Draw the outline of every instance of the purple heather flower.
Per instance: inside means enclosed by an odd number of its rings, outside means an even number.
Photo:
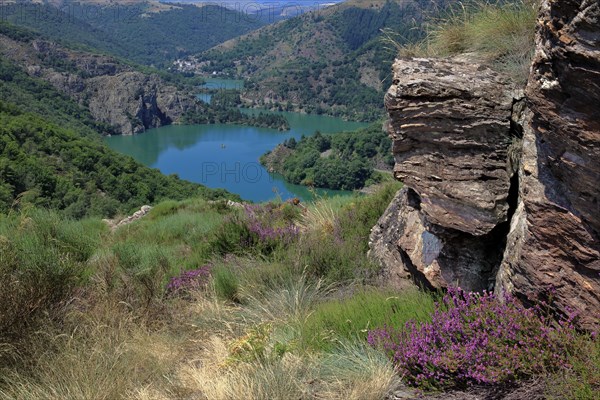
[[[505,295],[500,299],[491,292],[475,293],[466,293],[459,289],[450,288],[437,307],[430,322],[419,324],[409,321],[401,331],[394,331],[385,327],[369,331],[367,340],[370,345],[380,348],[390,356],[399,372],[409,384],[426,388],[436,387],[459,386],[467,384],[492,384],[509,381],[535,373],[564,365],[568,348],[575,331],[572,322],[576,315],[570,314],[558,324],[540,310],[548,307],[527,309],[513,297]]]

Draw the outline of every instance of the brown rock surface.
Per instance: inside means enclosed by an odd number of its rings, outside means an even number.
[[[504,81],[497,73],[470,60],[453,58],[449,59],[398,59],[394,66],[394,80],[385,97],[385,102],[391,121],[389,132],[393,140],[393,151],[396,161],[394,172],[396,177],[417,192],[421,198],[423,212],[431,223],[476,235],[488,234],[498,223],[506,221],[508,208],[507,198],[512,172],[506,152],[515,138],[510,129],[510,120],[513,98]]]
[[[489,287],[512,292],[522,298],[543,298],[553,291],[556,310],[561,311],[578,310],[582,327],[591,328],[600,322],[600,2],[589,0],[543,0],[541,7],[534,61],[524,100],[510,90],[500,76],[476,63],[454,58],[445,60],[401,59],[394,66],[394,82],[386,96],[396,165],[394,174],[408,186],[400,192],[371,233],[371,255],[382,263],[387,280],[402,282],[407,275],[437,287],[458,285],[470,291]]]
[[[374,229],[371,238],[371,254],[384,265],[402,265],[384,273],[396,282],[398,276],[405,276],[408,270],[418,280],[434,287],[457,285],[469,290],[489,289],[500,262],[508,226],[510,186],[515,167],[510,155],[511,149],[520,142],[519,133],[511,129],[511,116],[514,100],[503,79],[494,71],[468,59],[455,58],[451,59],[399,59],[394,66],[394,82],[385,99],[390,117],[389,130],[396,162],[394,174],[410,188],[401,192]]]
[[[538,297],[550,288],[555,291],[556,306],[560,311],[579,310],[582,326],[589,327],[600,320],[600,40],[600,4],[596,1],[544,1],[537,36],[537,49],[526,93],[530,110],[523,115],[524,139],[522,165],[520,172],[519,206],[512,223],[503,263],[498,276],[497,287],[523,296]]]

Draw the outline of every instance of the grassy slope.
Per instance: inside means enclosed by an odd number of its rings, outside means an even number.
[[[360,283],[346,283],[342,292],[334,291],[333,283],[354,278],[370,268],[364,252],[369,227],[388,202],[395,189],[391,188],[369,199],[348,198],[323,201],[304,220],[312,225],[294,245],[280,245],[256,254],[256,247],[238,247],[238,256],[214,254],[215,242],[231,236],[231,222],[241,212],[218,203],[210,204],[201,199],[160,203],[145,219],[117,230],[113,235],[99,220],[68,221],[49,211],[32,210],[0,220],[0,242],[3,260],[0,277],[4,290],[0,296],[0,307],[13,312],[2,314],[0,369],[0,398],[43,398],[49,395],[67,399],[172,398],[199,394],[215,399],[238,398],[287,398],[291,393],[303,398],[310,390],[331,398],[336,391],[359,392],[346,398],[364,399],[364,392],[375,399],[397,381],[389,361],[380,354],[367,348],[358,338],[371,319],[358,301],[348,303],[346,315],[357,320],[350,330],[345,319],[324,325],[333,302],[363,291]],[[165,288],[168,278],[210,262],[214,265],[212,285],[196,290],[169,295]],[[329,210],[345,231],[337,240],[327,228],[335,220],[314,218],[318,208]],[[369,311],[377,310],[382,321],[392,305],[384,294],[371,298]],[[417,317],[431,301],[427,295],[410,292],[411,301],[421,298],[420,312],[410,307],[403,318]],[[314,248],[315,241],[349,241],[337,252],[333,246]],[[339,360],[353,362],[359,371],[346,370],[349,366]],[[308,378],[319,380],[321,387],[312,388]],[[345,346],[334,346],[337,334]],[[347,378],[343,385],[337,379],[338,375]],[[312,311],[319,309],[317,318],[311,317]],[[327,367],[329,372],[319,372],[320,366]],[[365,224],[354,224],[363,217]]]
[[[397,185],[370,197],[325,199],[302,212],[294,205],[274,205],[274,225],[290,218],[301,226],[301,234],[291,241],[279,240],[274,248],[250,246],[239,240],[243,235],[243,211],[200,199],[161,203],[145,218],[111,233],[99,220],[71,221],[45,211],[32,210],[0,220],[0,244],[2,250],[0,306],[12,312],[0,314],[0,399],[39,399],[53,397],[64,399],[174,399],[190,397],[217,399],[333,399],[380,400],[400,383],[392,364],[383,353],[365,345],[366,330],[376,326],[401,327],[407,319],[429,320],[434,298],[415,289],[395,293],[367,286],[372,268],[365,255],[368,231],[394,193]],[[566,399],[594,399],[594,385],[600,378],[600,346],[587,340],[581,352],[570,357],[574,367],[551,376],[546,395]],[[166,289],[170,277],[211,264],[211,274],[179,286],[179,292]],[[226,255],[215,252],[215,242],[225,240],[236,246]]]

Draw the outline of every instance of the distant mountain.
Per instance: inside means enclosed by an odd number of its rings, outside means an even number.
[[[396,39],[401,43],[421,37],[422,31],[415,29],[416,22],[423,19],[425,11],[433,7],[429,1],[378,0],[352,0],[270,25],[238,38],[223,43],[192,58],[193,68],[197,71],[208,73],[216,72],[250,79],[243,96],[249,102],[260,106],[278,105],[298,110],[344,116],[352,119],[375,120],[383,114],[383,88],[389,86],[389,74],[391,63],[397,51],[393,45],[382,42],[382,29],[390,29],[397,33]]]
[[[94,0],[83,2],[56,1],[52,4],[16,3],[2,2],[0,8],[0,19],[21,26],[27,27],[43,34],[48,38],[70,46],[88,47],[139,63],[161,67],[170,66],[175,59],[203,51],[225,41],[259,28],[274,20],[272,15],[256,16],[242,10],[237,11],[217,5],[167,4],[150,1],[108,1]]]

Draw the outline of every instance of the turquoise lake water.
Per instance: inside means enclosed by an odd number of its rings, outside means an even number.
[[[303,135],[311,135],[317,130],[326,133],[354,130],[368,124],[346,121],[334,117],[286,112],[278,112],[288,118],[291,130],[284,133],[271,129],[232,125],[174,125],[153,129],[135,136],[114,136],[106,138],[106,142],[112,149],[131,156],[148,166],[157,168],[165,174],[177,174],[183,179],[199,183],[212,188],[224,188],[231,192],[239,194],[243,199],[259,202],[273,199],[279,196],[283,199],[298,197],[304,200],[311,200],[312,194],[306,187],[287,183],[279,175],[269,173],[259,162],[259,157],[283,141],[292,137],[298,139]],[[345,194],[349,192],[318,190],[319,195]],[[247,112],[259,112],[256,110],[248,110]]]

